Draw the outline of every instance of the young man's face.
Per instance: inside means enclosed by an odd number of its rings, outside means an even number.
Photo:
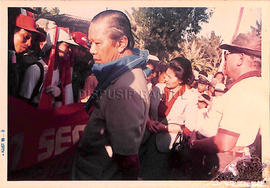
[[[118,49],[118,42],[113,41],[110,37],[109,35],[107,23],[105,21],[101,20],[102,21],[91,23],[90,25],[88,33],[88,38],[91,46],[90,48],[90,52],[93,56],[94,62],[100,64],[104,64],[117,59],[120,57],[120,52]]]
[[[21,29],[15,33],[14,34],[14,46],[15,50],[17,53],[21,53],[27,51],[30,46],[31,46],[32,34],[29,32],[23,29]]]

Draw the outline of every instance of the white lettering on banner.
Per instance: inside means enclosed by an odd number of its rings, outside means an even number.
[[[67,149],[73,144],[74,144],[79,140],[81,131],[82,133],[86,125],[77,125],[71,131],[72,127],[72,126],[59,127],[55,134],[55,128],[48,129],[43,132],[40,138],[39,146],[39,150],[41,149],[45,149],[47,150],[38,155],[38,162],[50,158],[53,154],[58,155],[60,154]]]
[[[69,126],[65,126],[67,127],[60,127],[57,132],[56,134],[55,147],[55,155],[57,155],[61,153],[70,147],[67,146],[62,146],[62,143],[71,143],[71,137],[70,135],[66,136],[62,136],[66,133],[71,133],[71,127]]]
[[[8,143],[9,147],[7,148],[9,148],[9,152],[10,152],[9,156],[12,156],[12,159],[9,159],[12,161],[11,170],[14,170],[17,166],[21,157],[22,150],[23,146],[24,138],[24,133],[20,133],[18,134],[17,134],[11,137],[11,138]]]
[[[44,131],[40,138],[39,147],[38,149],[40,150],[42,149],[46,149],[46,151],[38,155],[38,162],[44,160],[48,158],[52,155],[54,148],[54,138],[50,138],[48,139],[49,136],[54,136],[55,132],[55,129],[53,128],[49,129],[48,129]]]

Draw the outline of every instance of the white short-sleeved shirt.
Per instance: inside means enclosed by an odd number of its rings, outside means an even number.
[[[224,129],[240,134],[236,146],[247,146],[253,143],[260,127],[262,126],[262,122],[263,118],[265,101],[266,97],[264,93],[264,87],[261,78],[257,77],[251,77],[242,80],[234,85],[232,87],[229,91],[222,96],[222,107],[223,105],[222,114],[222,118],[220,124],[220,128]]]
[[[219,97],[213,97],[212,104],[211,108],[207,109],[206,108],[207,112],[204,112],[199,110],[198,117],[198,121],[197,119],[198,124],[198,128],[197,129],[199,133],[207,137],[215,136],[219,127],[220,122],[222,117],[222,105],[220,101],[222,99]]]

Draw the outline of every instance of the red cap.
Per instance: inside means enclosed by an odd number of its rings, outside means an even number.
[[[84,47],[88,49],[89,49],[89,43],[88,45],[87,35],[81,32],[72,32],[71,35],[74,41],[78,44],[79,44]]]
[[[36,28],[35,20],[32,17],[21,14],[18,17],[17,15],[16,22],[16,26],[29,31],[37,33],[41,36],[41,41],[45,41],[46,37],[43,33],[39,32]]]

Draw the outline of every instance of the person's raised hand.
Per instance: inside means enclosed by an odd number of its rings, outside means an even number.
[[[57,86],[48,86],[46,89],[46,93],[50,94],[54,97],[56,97],[60,96],[61,92],[61,89]]]

